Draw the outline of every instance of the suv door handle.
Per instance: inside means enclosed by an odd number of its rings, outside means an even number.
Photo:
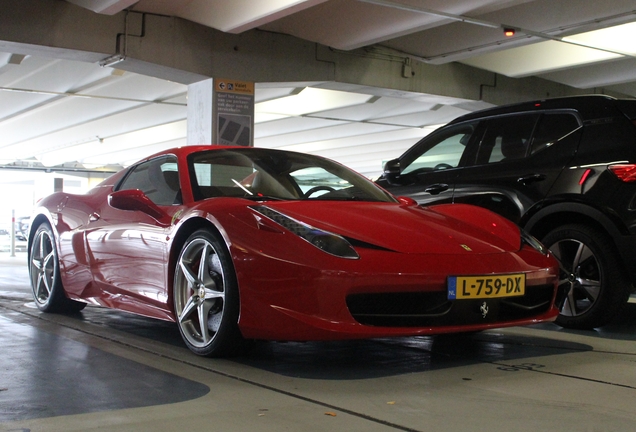
[[[436,195],[440,193],[449,189],[449,185],[447,184],[433,184],[424,189],[424,192],[430,193],[432,195]]]
[[[543,174],[534,173],[536,174],[532,174],[521,177],[517,179],[517,182],[527,185],[531,183],[545,180],[546,176]]]

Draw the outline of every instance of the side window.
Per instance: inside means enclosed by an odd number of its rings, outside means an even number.
[[[564,138],[576,130],[581,126],[576,116],[572,114],[564,113],[545,113],[541,119],[535,132],[532,143],[531,154],[534,154],[546,148],[551,146],[560,140]]]
[[[177,159],[173,156],[162,157],[145,162],[133,167],[118,188],[117,190],[138,189],[145,193],[151,201],[158,205],[172,205],[181,203],[181,197],[177,164]]]
[[[416,153],[403,161],[404,166],[400,174],[407,174],[417,170],[428,171],[443,169],[454,168],[458,166],[468,143],[476,128],[477,123],[471,123],[451,127],[424,139],[421,146],[414,147],[421,153]]]
[[[507,161],[524,158],[527,155],[531,137],[538,118],[538,114],[527,114],[494,118],[487,121],[485,134],[480,144],[477,159],[477,164],[484,164]]]

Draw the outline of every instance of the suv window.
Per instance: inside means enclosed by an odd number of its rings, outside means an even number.
[[[131,169],[117,189],[118,190],[140,189],[152,201],[158,205],[172,205],[181,203],[181,198],[176,157],[172,156],[165,156],[141,163]]]
[[[491,119],[486,121],[486,132],[480,144],[478,153],[477,164],[483,164],[507,161],[516,159],[520,159],[526,156],[531,137],[538,117],[537,113],[536,114],[520,115],[501,117]]]
[[[402,169],[401,174],[407,174],[420,169],[427,170],[444,169],[457,167],[467,147],[467,144],[474,133],[478,122],[460,125],[446,130],[442,133],[429,139],[425,139],[426,146],[419,149],[410,156],[408,160],[402,161],[407,165]]]
[[[554,144],[558,141],[564,138],[582,126],[575,115],[567,113],[547,113],[542,116],[535,132],[531,150],[532,155]]]

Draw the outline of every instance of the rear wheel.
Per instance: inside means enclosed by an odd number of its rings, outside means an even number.
[[[239,354],[246,345],[238,328],[239,306],[239,294],[233,267],[226,247],[211,231],[203,229],[195,232],[186,240],[176,263],[173,290],[175,313],[182,338],[191,351],[201,356],[219,357]]]
[[[57,312],[70,313],[77,312],[83,309],[87,304],[71,300],[66,297],[61,281],[57,251],[54,240],[54,235],[49,224],[45,222],[36,229],[29,255],[29,269],[33,296],[36,304],[39,309],[45,312]]]
[[[572,224],[560,227],[552,231],[542,241],[561,262],[561,278],[560,287],[562,294],[558,305],[560,312],[556,322],[565,328],[590,329],[607,324],[619,313],[629,297],[630,285],[623,271],[618,264],[618,257],[610,238],[597,230],[585,225]]]

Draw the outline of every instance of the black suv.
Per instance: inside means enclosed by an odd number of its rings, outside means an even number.
[[[462,116],[425,137],[397,159],[387,162],[379,184],[396,195],[408,196],[425,205],[444,202],[469,203],[490,209],[510,219],[541,240],[560,260],[564,271],[562,288],[557,300],[561,312],[556,323],[569,328],[593,328],[609,323],[627,301],[636,279],[636,100],[625,100],[596,95],[542,100],[488,109]]]

